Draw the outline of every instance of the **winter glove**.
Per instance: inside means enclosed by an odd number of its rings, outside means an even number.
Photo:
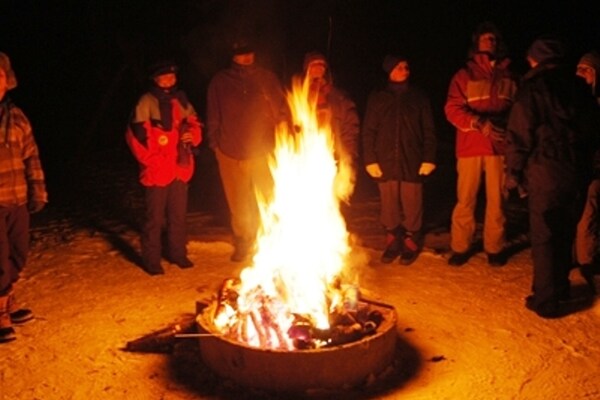
[[[419,175],[422,175],[427,176],[433,172],[435,170],[436,166],[435,164],[426,162],[423,162],[420,167],[419,171]]]
[[[484,136],[489,137],[493,134],[494,131],[492,123],[488,121],[486,121],[482,123],[480,129],[481,132]]]
[[[366,166],[366,170],[369,175],[374,178],[380,178],[383,174],[380,167],[378,163],[371,163]]]
[[[519,183],[516,177],[511,175],[507,175],[504,186],[503,191],[503,197],[508,200],[512,194],[521,199],[527,197],[528,193],[524,186]]]
[[[45,206],[45,202],[40,201],[36,200],[32,200],[28,203],[27,207],[30,214],[33,214],[38,212],[42,210]]]
[[[187,131],[188,132],[184,132],[180,137],[180,141],[185,144],[189,144],[192,143],[193,139],[193,136],[191,132]]]

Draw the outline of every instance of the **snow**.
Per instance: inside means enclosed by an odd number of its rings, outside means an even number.
[[[54,193],[54,205],[34,217],[32,232],[33,243],[29,262],[15,290],[20,301],[34,310],[37,319],[17,327],[17,340],[0,346],[0,399],[234,399],[278,398],[273,394],[242,388],[216,377],[200,360],[197,339],[178,339],[170,352],[135,352],[123,351],[128,342],[194,317],[196,301],[210,298],[224,279],[238,275],[242,266],[228,261],[232,250],[226,223],[213,212],[193,210],[189,214],[189,255],[196,267],[184,270],[164,262],[165,276],[149,276],[135,264],[140,241],[136,226],[141,202],[138,188],[127,184],[136,181],[130,161],[115,165],[114,172],[82,170],[83,182],[73,178],[70,192]],[[393,367],[369,384],[339,393],[311,393],[314,398],[443,399],[600,399],[599,367],[600,353],[600,307],[576,269],[571,273],[573,301],[565,305],[566,316],[552,320],[542,319],[524,307],[524,299],[530,292],[532,270],[530,249],[525,246],[514,254],[504,268],[490,268],[483,253],[478,253],[461,269],[447,266],[447,206],[428,211],[442,222],[426,236],[426,248],[414,264],[405,267],[396,262],[386,265],[379,263],[384,237],[378,222],[378,198],[369,189],[345,210],[350,231],[357,240],[357,249],[369,258],[357,268],[363,295],[395,306],[398,317],[398,350]],[[451,197],[452,180],[444,178],[448,190],[435,188],[445,198]],[[444,166],[435,173],[444,177]]]

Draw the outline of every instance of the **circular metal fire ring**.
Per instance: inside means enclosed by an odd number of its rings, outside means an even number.
[[[248,346],[242,343],[215,335],[201,338],[199,343],[201,355],[206,365],[222,378],[229,379],[244,387],[277,391],[299,391],[327,389],[346,389],[361,385],[371,376],[377,376],[390,366],[393,360],[397,337],[396,328],[396,312],[393,306],[362,299],[361,302],[368,303],[372,308],[380,311],[384,318],[374,333],[351,343],[317,349],[287,351],[277,350],[266,350]],[[196,319],[202,332],[214,334],[210,317],[201,312]]]

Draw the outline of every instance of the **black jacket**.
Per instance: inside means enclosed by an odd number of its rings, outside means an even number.
[[[437,143],[433,118],[429,98],[421,90],[409,84],[402,90],[393,90],[389,87],[372,93],[368,100],[362,131],[363,159],[365,165],[378,163],[383,173],[381,180],[399,180],[411,182],[421,182],[422,178],[418,174],[421,163],[426,162],[435,163],[436,147]]]
[[[598,148],[600,136],[600,111],[586,84],[569,69],[556,64],[540,64],[526,74],[510,114],[507,129],[507,150],[506,155],[507,179],[527,184],[530,191],[550,193],[560,193],[585,188],[591,178],[593,154]]]

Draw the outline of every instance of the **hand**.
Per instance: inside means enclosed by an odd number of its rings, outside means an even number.
[[[183,133],[180,138],[180,141],[185,144],[189,144],[193,142],[193,137],[192,133],[188,131]]]
[[[504,185],[505,189],[509,191],[512,190],[516,189],[519,185],[519,183],[516,177],[511,175],[507,175],[505,179],[505,183]]]
[[[419,170],[419,175],[429,176],[436,168],[436,165],[432,163],[424,162],[423,162],[420,167]]]
[[[383,174],[380,167],[378,163],[373,163],[366,166],[366,170],[369,175],[374,178],[380,178]]]
[[[495,129],[492,129],[492,130],[489,137],[494,141],[499,142],[504,142],[505,140],[505,134]]]
[[[480,130],[483,135],[487,137],[490,137],[491,134],[492,136],[494,132],[493,125],[491,122],[486,120],[486,121],[481,124]]]
[[[504,198],[508,200],[512,197],[522,199],[528,196],[528,193],[525,187],[520,183],[516,177],[511,175],[507,175],[504,186],[502,192]]]
[[[38,212],[42,210],[45,206],[45,202],[40,201],[36,200],[32,200],[28,203],[27,207],[30,214],[33,214]]]

